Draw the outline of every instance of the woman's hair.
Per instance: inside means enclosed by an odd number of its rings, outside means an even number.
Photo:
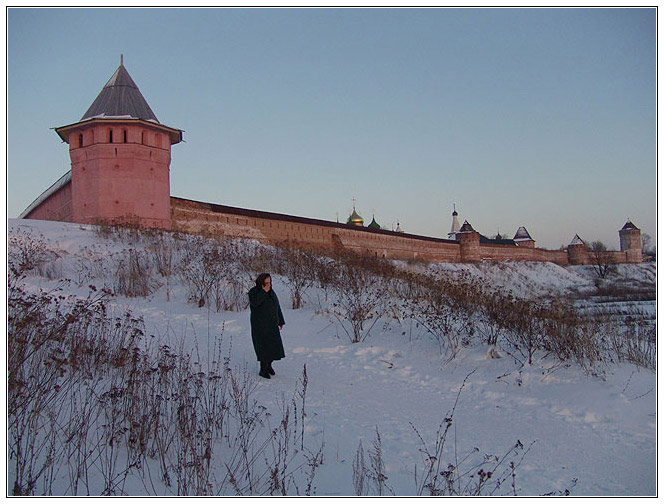
[[[271,275],[268,273],[262,273],[257,277],[256,282],[256,286],[260,288],[262,288],[264,283],[267,278],[271,278]]]

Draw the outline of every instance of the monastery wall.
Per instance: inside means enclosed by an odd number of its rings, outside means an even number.
[[[489,262],[524,261],[551,262],[562,266],[575,265],[589,265],[593,263],[592,254],[585,245],[570,245],[567,250],[549,250],[537,248],[495,244],[480,244],[478,232],[461,234],[458,241],[442,239],[368,228],[355,228],[345,224],[267,212],[243,209],[170,197],[170,211],[173,231],[222,238],[247,238],[274,245],[287,243],[315,250],[345,249],[360,254],[368,254],[378,257],[396,260],[419,260],[429,262]],[[24,217],[35,219],[74,222],[71,182],[66,182],[55,188]],[[629,256],[630,251],[606,251],[608,262],[618,264],[636,261]]]
[[[399,260],[420,260],[430,262],[461,262],[460,245],[455,241],[416,236],[388,231],[368,229],[358,230],[343,225],[337,231],[339,239],[344,248],[360,254],[368,253],[378,257]]]
[[[71,182],[69,182],[55,190],[25,215],[23,217],[32,219],[54,221],[69,222],[73,222],[73,214],[72,195]]]
[[[575,245],[568,247],[569,253],[570,265],[592,265],[594,262],[593,252],[585,246]],[[605,259],[608,264],[620,264],[632,262],[637,262],[630,259],[628,251],[604,251]]]
[[[568,254],[566,250],[549,250],[531,247],[526,247],[506,245],[486,244],[480,244],[480,257],[482,261],[500,262],[505,261],[528,261],[551,262],[563,266],[569,265]]]
[[[264,243],[274,244],[289,243],[312,249],[331,249],[340,247],[361,254],[368,253],[377,257],[402,260],[446,261],[457,262],[461,260],[459,244],[453,241],[433,238],[419,237],[402,233],[364,228],[354,229],[344,224],[259,211],[241,209],[171,197],[171,212],[172,230],[210,236],[233,238],[239,237],[252,238]]]
[[[286,242],[309,248],[328,249],[339,247],[361,254],[368,253],[377,257],[400,260],[420,260],[432,262],[491,261],[549,261],[564,266],[569,265],[567,251],[553,251],[535,248],[504,245],[479,245],[479,235],[468,237],[472,242],[465,246],[470,250],[462,255],[462,247],[459,242],[366,228],[355,229],[351,226],[332,222],[236,208],[171,197],[171,217],[173,230],[195,234],[229,238],[242,237],[252,238],[264,243],[277,244]]]
[[[618,264],[633,262],[636,262],[629,260],[627,252],[617,251],[608,251],[609,257],[609,263]],[[637,261],[640,262],[642,261]]]
[[[458,241],[413,235],[363,227],[359,228],[339,223],[260,211],[243,209],[171,197],[171,212],[172,230],[215,237],[255,239],[263,243],[275,245],[287,243],[311,249],[326,250],[341,248],[360,254],[368,254],[383,258],[399,260],[420,260],[430,262],[529,261],[550,262],[563,266],[581,264],[592,264],[592,258],[585,245],[570,246],[567,250],[549,250],[532,247],[494,244],[479,244],[479,233],[461,233]],[[625,263],[628,259],[627,252],[609,251],[609,261],[615,263]]]

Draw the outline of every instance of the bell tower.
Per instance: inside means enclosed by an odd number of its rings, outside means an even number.
[[[56,132],[69,146],[71,162],[71,185],[72,221],[83,223],[134,223],[143,227],[171,229],[170,202],[170,177],[171,145],[180,143],[183,131],[160,124],[150,107],[124,66],[122,55],[120,65],[80,120],[73,124],[56,128]]]

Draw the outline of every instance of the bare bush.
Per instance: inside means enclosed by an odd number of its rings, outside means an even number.
[[[319,260],[317,256],[308,251],[284,244],[275,251],[280,261],[276,262],[274,272],[283,276],[286,285],[290,291],[292,308],[297,309],[301,308],[304,296],[308,290],[316,283]]]
[[[606,278],[607,275],[615,269],[614,260],[612,254],[607,248],[605,244],[600,241],[593,241],[589,248],[589,253],[592,265],[595,272],[599,278]]]
[[[388,492],[394,495],[394,491],[387,483],[388,476],[386,474],[380,432],[376,426],[374,440],[368,454],[369,463],[365,463],[365,452],[360,439],[353,463],[353,483],[356,495],[361,496],[369,495],[382,496]]]
[[[453,452],[454,456],[450,462],[445,462],[445,450],[447,443],[447,436],[454,422],[454,416],[462,391],[473,370],[464,380],[460,388],[453,406],[444,417],[438,428],[433,444],[426,442],[413,424],[411,425],[421,443],[421,451],[423,458],[423,468],[418,475],[417,465],[415,469],[416,495],[441,496],[474,496],[493,495],[502,489],[509,488],[509,493],[515,496],[519,493],[516,484],[516,471],[534,442],[525,448],[521,441],[517,441],[502,457],[485,454],[481,456],[477,446],[462,459],[458,459],[458,450],[455,445]]]
[[[656,350],[657,344],[657,334],[655,325],[642,320],[636,320],[628,318],[626,321],[626,331],[624,335],[626,350],[626,356],[627,360],[645,368],[655,370],[656,368],[657,354]]]
[[[127,495],[129,489],[142,484],[146,495],[290,494],[314,492],[313,480],[323,457],[323,446],[311,451],[305,443],[306,368],[299,387],[274,430],[265,409],[252,398],[256,383],[253,373],[230,367],[230,356],[222,353],[223,336],[216,337],[205,358],[185,352],[183,339],[177,351],[144,336],[142,321],[127,314],[112,317],[105,302],[107,293],[92,291],[88,299],[78,300],[50,292],[29,295],[18,282],[12,282],[8,306],[8,443],[10,489],[16,495],[52,494],[54,481],[66,481],[67,494]]]
[[[160,285],[155,277],[152,263],[146,252],[142,249],[136,248],[124,249],[120,254],[113,255],[113,261],[115,264],[115,284],[114,293],[129,297],[146,297],[153,293]]]
[[[157,272],[164,280],[166,288],[166,298],[170,301],[172,277],[176,272],[176,268],[180,262],[180,249],[185,238],[177,233],[172,234],[163,232],[152,235],[144,247],[147,254],[151,255],[153,264]]]
[[[88,329],[105,317],[104,293],[92,293],[86,300],[73,301],[52,291],[29,294],[18,284],[10,283],[8,306],[8,451],[13,469],[12,491],[14,495],[31,495],[38,491],[38,482],[42,484],[42,492],[47,492],[56,475],[57,461],[63,450],[57,438],[57,425],[63,397],[75,390],[76,380],[67,379],[68,370],[73,370],[77,376],[88,376],[91,369],[112,361],[120,350],[115,342],[108,341],[101,347],[86,337]]]
[[[367,338],[376,323],[385,311],[386,293],[381,287],[380,279],[375,274],[368,270],[350,263],[343,263],[339,265],[333,288],[336,295],[336,300],[332,306],[331,312],[349,338],[352,343],[362,342]]]
[[[353,474],[352,474],[354,490],[355,490],[355,495],[360,496],[364,496],[368,495],[368,483],[367,479],[368,469],[365,460],[365,453],[362,445],[362,441],[360,439],[352,467]]]
[[[512,300],[503,294],[496,292],[482,290],[477,303],[478,308],[477,327],[478,331],[483,337],[485,343],[490,346],[496,346],[504,335],[506,329],[504,319],[506,311],[510,309],[509,303]]]
[[[77,254],[74,263],[75,282],[80,287],[99,281],[103,282],[101,288],[112,290],[113,286],[112,276],[107,254],[100,251],[100,249],[93,247],[83,247]]]
[[[630,314],[618,317],[621,322],[617,323],[615,319],[604,313],[598,313],[591,319],[597,331],[603,335],[604,350],[607,355],[607,360],[622,362],[631,362],[646,369],[657,370],[657,338],[656,325],[637,310],[633,310]]]
[[[254,272],[247,270],[249,259],[253,254],[249,251],[242,248],[241,244],[229,241],[219,242],[210,239],[199,237],[192,237],[187,242],[181,253],[181,261],[178,267],[179,275],[184,285],[188,287],[190,295],[190,300],[202,307],[206,305],[214,307],[216,311],[229,310],[244,310],[247,306],[246,292],[251,283]]]
[[[127,215],[113,219],[95,219],[94,225],[93,229],[96,235],[105,240],[110,240],[129,245],[135,246],[142,242],[145,236],[156,233],[160,233],[160,231],[143,227],[136,215]]]
[[[404,304],[411,318],[438,342],[441,355],[446,355],[448,359],[454,359],[461,346],[461,337],[463,333],[463,329],[469,321],[465,316],[464,310],[458,310],[458,306],[449,294],[449,290],[439,283],[436,288],[426,288],[421,290],[418,295],[404,299]]]
[[[30,230],[25,231],[21,230],[7,234],[7,261],[9,273],[15,276],[29,273],[44,274],[45,265],[50,261],[54,260],[56,255],[50,250],[48,242],[44,236],[40,234],[35,234]]]
[[[543,335],[541,329],[541,306],[530,302],[516,299],[510,299],[506,304],[506,309],[503,313],[503,324],[506,329],[505,334],[505,340],[511,347],[514,350],[521,355],[523,359],[521,362],[532,365],[535,353],[543,348]]]
[[[590,321],[583,318],[570,306],[561,302],[525,300],[506,296],[497,303],[503,308],[496,311],[497,317],[494,322],[502,333],[502,347],[523,364],[532,365],[536,353],[541,352],[542,356],[552,354],[561,361],[575,360],[578,364],[589,372],[593,372],[594,366],[599,363],[601,353],[596,328]]]

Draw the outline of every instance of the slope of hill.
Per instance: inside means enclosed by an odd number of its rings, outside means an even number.
[[[242,252],[267,249],[252,242],[236,242],[213,264],[228,265],[215,298],[205,286],[196,291],[194,269],[203,263],[186,256],[205,246],[202,241],[174,250],[172,243],[188,243],[192,237],[144,236],[134,231],[101,231],[91,226],[36,221],[8,220],[9,257],[22,271],[15,279],[10,272],[9,312],[10,412],[8,423],[8,492],[57,495],[89,494],[152,495],[202,494],[413,495],[435,493],[498,495],[656,495],[656,372],[623,359],[586,366],[556,358],[552,352],[536,351],[530,364],[507,344],[488,347],[476,341],[460,343],[453,358],[419,324],[386,310],[363,327],[363,340],[352,344],[335,291],[315,282],[303,289],[302,308],[291,309],[292,278],[274,274],[273,289],[279,294],[286,322],[282,335],[287,358],[274,364],[276,377],[260,379],[251,342],[248,310],[242,304],[253,277],[264,265],[259,252],[248,265]],[[597,285],[588,269],[513,263],[504,265],[400,265],[438,277],[470,276],[524,298],[569,298],[589,309]],[[33,338],[50,330],[44,319],[30,319],[39,306],[43,318],[62,316],[63,322],[39,351],[50,348],[34,369],[59,371],[33,386],[34,395],[10,392],[25,389],[30,373],[22,369],[12,376],[16,354],[11,337],[34,323]],[[647,331],[657,315],[654,301],[642,300],[616,305],[618,313],[643,319],[635,330]],[[615,278],[632,278],[654,290],[655,264],[624,267]],[[72,341],[87,342],[89,350],[60,354],[66,328],[77,328]],[[383,296],[386,288],[377,276],[374,290]],[[86,369],[94,354],[107,359]],[[77,300],[88,304],[78,311],[70,309]],[[26,352],[18,359],[23,367],[31,360]],[[94,347],[94,337],[103,339],[106,346]]]

